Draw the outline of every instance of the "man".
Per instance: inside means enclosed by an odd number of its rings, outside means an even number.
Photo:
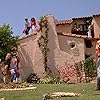
[[[25,17],[25,27],[23,33],[25,33],[27,36],[29,33],[29,31],[31,27],[30,28],[30,24],[27,17],[26,19]]]
[[[100,90],[100,40],[98,40],[96,44],[96,50],[97,62],[97,90]]]

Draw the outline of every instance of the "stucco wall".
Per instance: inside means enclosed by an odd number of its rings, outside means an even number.
[[[49,30],[48,35],[49,39],[48,46],[49,50],[48,55],[48,65],[51,70],[53,73],[53,75],[57,77],[57,73],[60,74],[61,79],[68,80],[70,80],[72,82],[77,82],[77,77],[75,67],[74,65],[75,63],[73,59],[72,55],[67,52],[63,51],[60,47],[59,40],[56,29],[55,21],[53,16],[48,16],[48,20]],[[63,47],[66,45],[62,44]]]
[[[100,16],[95,16],[93,17],[94,27],[94,32],[95,38],[99,37],[100,33]]]
[[[74,24],[77,23],[77,25],[82,24],[84,24],[84,21],[79,19],[75,19],[74,21],[73,19],[73,23],[67,24],[57,25],[56,27],[56,31],[59,33],[60,32],[66,35],[67,34],[73,34],[71,32]]]
[[[39,77],[42,77],[44,73],[44,68],[42,64],[40,63],[42,62],[41,51],[39,50],[37,40],[39,36],[37,35],[40,33],[38,33],[34,35],[34,33],[32,34],[25,37],[27,38],[22,37],[22,39],[19,39],[18,44],[19,44],[18,46],[18,50],[20,61],[20,71],[22,79],[26,79],[31,73],[37,73]]]
[[[84,53],[85,55],[84,47],[85,49],[84,44],[84,39],[80,38],[78,38],[63,36],[59,35],[58,37],[59,41],[60,49],[65,52],[71,55],[72,55],[73,59],[74,59],[75,63],[80,61],[84,60],[85,56]],[[69,43],[72,41],[75,42],[75,47],[73,48],[72,49]]]
[[[71,34],[71,24],[66,24],[64,25],[58,25],[56,26],[56,30],[57,32],[61,32],[65,34]]]
[[[35,46],[34,42],[36,38],[36,35],[32,35],[34,36],[27,36],[26,38],[20,39],[19,38],[18,45],[19,43],[18,47],[18,51],[20,59],[20,63],[21,67],[20,69],[21,73],[23,79],[28,77],[29,74],[33,72],[34,72],[33,66],[34,62],[34,58],[33,60],[35,52]]]

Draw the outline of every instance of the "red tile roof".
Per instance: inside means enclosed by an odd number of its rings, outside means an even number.
[[[68,20],[56,20],[56,25],[59,25],[70,24],[74,21],[70,19]]]
[[[71,34],[59,33],[56,34],[60,35],[70,37],[80,38],[92,40],[98,40],[98,38],[92,38],[85,35],[81,35]]]
[[[100,16],[100,14],[95,14],[97,15],[93,15],[93,17],[96,16]]]
[[[100,16],[100,14],[95,14],[97,15],[93,15],[88,17],[82,17],[74,18],[67,20],[56,20],[56,25],[62,25],[66,24],[70,24],[74,21],[73,20],[81,19],[79,20],[83,19],[87,19],[91,18],[95,16]]]
[[[72,18],[73,20],[80,19],[80,20],[83,19],[88,19],[93,17],[91,16],[87,17],[82,17],[76,18]]]

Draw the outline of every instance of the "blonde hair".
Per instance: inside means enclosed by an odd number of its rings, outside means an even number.
[[[6,53],[8,54],[6,55],[5,60],[9,60],[7,59],[11,58],[11,54],[10,53]]]

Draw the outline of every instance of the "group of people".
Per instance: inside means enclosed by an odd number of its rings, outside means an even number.
[[[14,54],[13,55],[9,53],[8,53],[5,58],[5,60],[3,64],[1,66],[1,74],[2,72],[3,80],[4,84],[8,83],[9,78],[11,82],[18,82],[19,78],[20,75],[18,66],[19,64],[19,60],[18,55]]]
[[[33,34],[33,32],[35,32],[39,31],[39,25],[36,21],[35,18],[31,18],[30,22],[27,17],[26,19],[25,17],[25,23],[23,33],[26,33],[24,34],[28,35],[31,28]]]

